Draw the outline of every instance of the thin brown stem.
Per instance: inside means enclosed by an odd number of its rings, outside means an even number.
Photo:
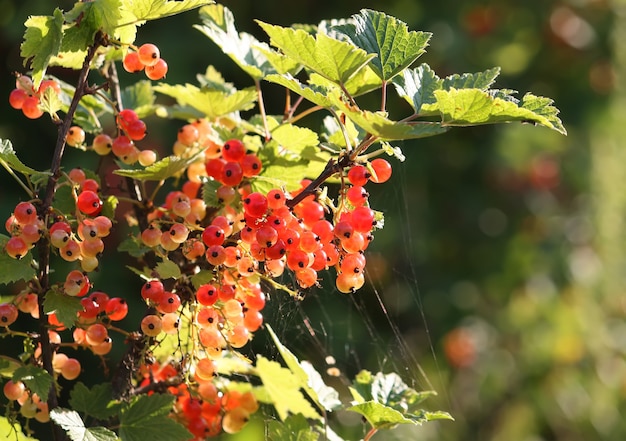
[[[46,219],[50,213],[57,183],[61,176],[61,164],[66,144],[65,138],[73,122],[73,117],[83,96],[89,92],[88,83],[88,77],[90,66],[98,48],[105,43],[102,34],[98,33],[95,37],[94,43],[90,46],[80,71],[74,95],[62,124],[58,127],[57,139],[51,163],[51,174],[47,182],[45,193],[39,213]],[[44,298],[50,287],[50,244],[48,236],[43,235],[37,245],[39,262],[38,284],[40,288],[38,293],[39,313],[39,327],[41,351],[41,358],[43,367],[50,375],[54,375],[52,362],[53,350],[48,333],[47,315],[44,309]],[[57,390],[53,383],[50,389],[47,401],[50,410],[58,407]],[[66,433],[60,426],[53,424],[53,436],[56,441],[63,441],[68,439]]]
[[[268,141],[272,138],[270,132],[268,125],[266,112],[264,104],[263,96],[261,86],[259,80],[255,79],[255,85],[258,97],[259,108],[263,123],[264,127],[264,132],[265,140]]]

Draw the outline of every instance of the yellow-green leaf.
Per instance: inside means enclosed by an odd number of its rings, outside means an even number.
[[[24,59],[24,65],[30,64],[32,71],[32,77],[34,88],[37,89],[41,82],[52,57],[59,52],[63,35],[63,14],[61,10],[56,8],[52,16],[32,16],[25,21],[26,30],[24,36],[24,40],[21,46],[21,55]]]

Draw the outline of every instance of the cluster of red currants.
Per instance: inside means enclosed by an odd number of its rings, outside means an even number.
[[[142,45],[135,51],[129,51],[123,59],[123,66],[126,71],[130,73],[137,73],[143,71],[150,80],[159,80],[165,77],[168,70],[168,65],[160,56],[160,51],[156,45],[148,43]]]
[[[25,386],[23,382],[19,381],[13,382],[12,380],[8,380],[3,387],[3,392],[5,396],[9,401],[17,403],[20,407],[20,414],[25,418],[33,418],[37,421],[43,423],[49,422],[50,418],[48,404],[44,399],[43,402],[36,393],[31,393]]]
[[[219,389],[215,382],[215,365],[208,357],[197,361],[193,375],[194,382],[187,384],[183,383],[169,388],[169,392],[176,396],[176,400],[172,417],[184,424],[194,436],[194,441],[198,441],[218,435],[223,431],[230,434],[239,432],[259,406],[257,399],[251,391],[242,392],[234,388],[230,388],[226,381]],[[144,379],[139,386],[146,386],[155,381],[158,382],[170,380],[180,375],[179,369],[170,364],[161,364],[155,363],[148,367],[144,366]]]
[[[35,90],[31,78],[25,75],[20,75],[16,80],[16,88],[12,90],[9,96],[9,103],[14,109],[21,110],[26,117],[32,119],[36,119],[42,116],[44,112],[40,107],[40,99],[43,94],[48,88],[52,88],[57,95],[61,93],[61,89],[59,83],[53,80],[46,79],[41,82],[37,90]]]

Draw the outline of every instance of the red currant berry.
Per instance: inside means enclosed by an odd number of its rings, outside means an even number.
[[[246,154],[246,149],[244,145],[240,140],[236,139],[232,139],[225,142],[222,148],[222,157],[227,161],[239,162],[242,161]]]
[[[371,174],[365,166],[361,165],[354,165],[348,172],[348,179],[352,185],[357,186],[362,186],[366,184],[371,176]]]
[[[97,215],[101,211],[103,203],[99,196],[94,191],[86,190],[81,192],[78,196],[77,201],[77,208],[83,213],[87,215]]]
[[[391,176],[392,172],[392,168],[388,161],[381,158],[378,158],[371,161],[370,165],[374,172],[370,178],[371,181],[375,183],[382,183],[387,181]]]
[[[160,58],[160,52],[157,46],[153,44],[147,43],[139,47],[137,52],[139,60],[143,65],[148,66],[152,66],[156,64]]]
[[[146,76],[151,80],[155,81],[160,80],[166,76],[168,69],[167,63],[163,59],[159,59],[154,65],[150,66],[146,66],[145,71]]]
[[[123,66],[126,71],[130,73],[135,73],[139,72],[143,70],[145,66],[140,60],[137,52],[128,52],[123,60]]]

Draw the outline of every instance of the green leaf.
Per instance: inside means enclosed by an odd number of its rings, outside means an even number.
[[[63,109],[64,105],[59,96],[52,87],[48,87],[40,98],[40,108],[54,118],[57,112]]]
[[[4,355],[0,355],[0,377],[8,378],[12,378],[13,374],[22,364],[17,360],[10,357]]]
[[[39,441],[36,439],[31,437],[24,434],[21,427],[19,423],[10,420],[3,416],[0,416],[0,435],[5,437],[6,440],[11,441]]]
[[[487,90],[495,81],[495,79],[499,76],[501,68],[495,67],[482,72],[458,74],[451,75],[443,79],[442,84],[442,88],[445,90],[449,90],[453,88],[459,89],[474,88],[483,90]]]
[[[253,189],[257,186],[266,186],[269,182],[274,188],[283,187],[290,191],[300,187],[300,182],[303,177],[316,178],[324,168],[326,164],[322,162],[314,161],[309,160],[297,155],[284,155],[276,142],[272,140],[257,154],[263,163],[268,165],[264,166],[259,176],[255,177],[252,181]]]
[[[296,415],[291,415],[284,421],[271,420],[268,424],[268,432],[267,436],[269,441],[316,441],[319,439],[319,435],[312,430],[310,425],[306,418],[300,414]]]
[[[418,424],[418,423],[409,418],[405,417],[402,413],[396,410],[377,402],[371,401],[348,407],[347,410],[353,411],[363,415],[371,425],[373,427],[377,429],[386,428],[390,428],[398,424]]]
[[[437,135],[443,133],[448,130],[439,123],[433,122],[421,122],[404,123],[390,120],[382,112],[372,112],[352,107],[345,103],[335,94],[330,96],[335,105],[340,108],[342,112],[358,126],[367,132],[383,140],[391,141],[396,140],[413,139],[427,137]]]
[[[57,188],[54,195],[53,204],[54,208],[60,212],[65,213],[74,213],[76,210],[76,205],[72,189],[69,185],[62,185]]]
[[[78,412],[71,410],[58,407],[50,412],[51,419],[65,430],[72,441],[114,441],[118,440],[117,434],[103,427],[86,427]]]
[[[375,73],[372,68],[368,65],[353,75],[346,83],[344,87],[350,96],[357,97],[382,87],[382,81]],[[316,73],[311,73],[309,80],[309,85],[316,85],[328,89],[337,88],[337,85]]]
[[[403,98],[413,106],[416,114],[420,114],[423,104],[436,104],[436,99],[433,92],[442,88],[442,81],[427,64],[423,64],[414,69],[406,69],[403,74],[394,78],[393,83],[399,96]]]
[[[344,84],[357,72],[368,64],[375,56],[364,51],[347,42],[334,39],[323,33],[318,33],[315,38],[305,31],[300,29],[286,28],[257,21],[270,37],[270,43],[281,50],[285,55],[331,81],[340,84]]]
[[[143,395],[134,399],[127,408],[122,411],[120,419],[120,427],[119,434],[121,439],[125,441],[185,441],[194,437],[183,426],[167,416],[172,410],[175,397],[172,395],[154,394],[149,396]]]
[[[144,255],[152,249],[145,246],[141,240],[136,236],[130,236],[122,241],[118,246],[117,250],[120,252],[124,252],[128,253],[131,257],[140,257]]]
[[[188,105],[204,114],[207,118],[212,119],[235,112],[248,110],[252,108],[257,99],[257,92],[254,87],[243,89],[230,94],[220,90],[202,89],[190,84],[178,85],[159,84],[153,87],[155,91],[172,97],[176,99],[179,105],[184,106]]]
[[[223,185],[218,181],[210,179],[204,179],[202,186],[202,197],[207,207],[218,208],[223,205],[219,200],[216,193],[217,189]]]
[[[205,5],[208,5],[215,2],[212,0],[185,0],[181,1],[167,0],[125,0],[124,3],[126,9],[133,14],[136,20],[134,23],[140,24],[146,21],[163,18],[189,11]]]
[[[170,260],[164,260],[157,264],[154,270],[159,276],[159,278],[165,279],[170,278],[177,279],[181,277],[181,271],[178,265]]]
[[[467,126],[485,124],[517,121],[534,122],[557,131],[563,134],[567,134],[557,116],[558,110],[552,106],[552,100],[532,95],[527,95],[523,98],[521,106],[514,102],[494,97],[487,92],[479,89],[452,89],[448,91],[442,90],[435,91],[435,96],[437,100],[437,106],[442,116],[442,124],[446,126]]]
[[[115,216],[115,211],[118,205],[119,205],[119,201],[117,197],[113,195],[109,195],[104,199],[102,208],[100,214],[113,220]]]
[[[46,401],[53,382],[53,378],[48,372],[41,368],[31,365],[23,366],[15,370],[12,377],[12,381],[22,381],[31,392],[36,393],[42,400]]]
[[[24,281],[30,281],[36,277],[36,272],[32,265],[32,255],[30,250],[25,256],[18,260],[13,258],[8,255],[5,249],[5,246],[10,237],[0,234],[0,268],[3,268],[0,272],[0,284],[7,284],[23,280]]]
[[[21,161],[17,156],[12,146],[11,140],[6,140],[0,139],[0,161],[4,162],[13,170],[25,175],[39,174],[41,173],[49,176],[51,174],[48,172],[39,172],[25,165]]]
[[[267,329],[279,352],[290,370],[299,380],[303,388],[307,394],[319,407],[329,411],[335,410],[341,406],[338,393],[335,389],[326,385],[323,381],[321,376],[315,369],[312,364],[305,361],[299,362],[296,356],[287,348],[282,344],[269,324],[266,324]]]
[[[290,124],[283,124],[271,131],[272,138],[279,144],[281,148],[295,154],[300,154],[305,147],[310,146],[316,147],[319,143],[319,140],[316,133],[308,128],[300,127]]]
[[[122,176],[128,177],[142,181],[160,181],[174,176],[180,173],[196,160],[198,155],[203,152],[199,152],[187,158],[172,155],[164,158],[147,167],[138,169],[119,169],[114,171],[115,174]]]
[[[367,9],[362,9],[359,14],[352,17],[354,24],[350,23],[333,27],[347,35],[354,44],[369,53],[378,55],[370,62],[374,71],[383,81],[388,81],[408,67],[423,53],[432,34],[427,32],[409,31],[406,24],[398,19],[380,12]]]
[[[125,88],[122,92],[122,101],[124,104],[125,108],[133,109],[141,119],[152,113],[155,100],[155,95],[153,91],[151,82],[147,80],[141,80]]]
[[[300,389],[304,385],[301,380],[288,369],[284,368],[277,362],[269,360],[262,356],[258,356],[256,367],[257,372],[281,420],[285,420],[289,413],[296,414],[301,413],[304,417],[314,419],[321,419],[321,417],[305,398]]]
[[[73,326],[76,320],[78,312],[83,310],[81,303],[79,298],[69,296],[61,292],[55,290],[51,290],[46,293],[44,301],[44,313],[49,314],[54,313],[59,321],[69,328]]]
[[[331,103],[327,96],[328,89],[313,85],[308,86],[303,84],[297,79],[290,74],[278,75],[280,74],[273,74],[263,78],[267,81],[281,85],[285,87],[313,103],[322,107],[331,107]]]
[[[268,74],[277,72],[266,54],[272,52],[268,45],[259,41],[252,35],[245,33],[238,33],[235,27],[233,15],[229,9],[220,4],[203,7],[200,11],[200,18],[203,25],[193,26],[207,36],[242,69],[254,79],[259,80]],[[280,61],[283,68],[295,71],[298,64],[290,60],[291,66],[287,65],[283,57],[273,56],[274,61]]]
[[[89,389],[81,382],[75,385],[70,394],[70,398],[69,403],[73,410],[84,413],[97,419],[104,420],[118,414],[121,408],[121,404],[112,401],[112,388],[111,383],[105,383],[96,385]]]
[[[63,35],[63,14],[61,10],[56,8],[52,16],[32,16],[25,21],[26,30],[24,36],[24,40],[21,46],[21,55],[24,59],[24,65],[29,64],[32,71],[32,77],[34,88],[38,88],[42,80],[52,56],[57,54],[60,48]]]
[[[201,286],[209,283],[213,281],[216,275],[211,271],[207,270],[202,270],[192,276],[191,279],[192,284],[196,290]]]

